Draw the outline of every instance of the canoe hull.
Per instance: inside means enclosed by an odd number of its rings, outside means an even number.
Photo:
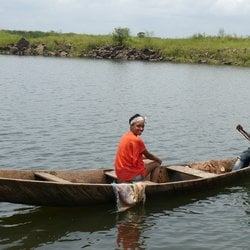
[[[76,206],[87,205],[103,203],[114,201],[114,196],[111,185],[74,184],[66,184],[43,182],[20,181],[16,180],[0,180],[0,202],[6,202],[17,203],[34,205],[53,206]]]
[[[200,178],[188,180],[172,182],[168,183],[160,183],[154,186],[146,186],[146,193],[148,198],[152,197],[156,195],[167,197],[169,195],[181,195],[189,193],[195,193],[204,191],[213,190],[220,187],[233,186],[242,184],[242,181],[250,179],[250,167],[249,167],[236,172],[222,174],[215,177],[207,178]]]
[[[0,170],[0,202],[6,202],[17,203],[34,205],[55,206],[78,206],[96,204],[111,202],[115,200],[112,185],[107,183],[106,182],[103,170],[75,170],[69,171],[65,170],[53,171],[38,170],[40,171],[24,170]],[[63,178],[67,178],[72,183],[56,182],[36,179],[34,173],[41,172],[52,173],[53,175],[57,175]]]
[[[63,170],[55,171],[37,170],[42,173],[45,172],[66,179],[68,183],[36,179],[34,170],[0,170],[0,202],[6,202],[44,206],[82,206],[115,202],[115,196],[113,191],[112,182],[105,174],[105,169],[97,170],[70,170],[72,171]],[[181,179],[175,179],[170,176],[178,174],[173,170],[171,170],[167,167],[163,167],[164,171],[167,171],[172,180],[162,183],[151,183],[145,187],[147,199],[152,197],[159,196],[165,198],[170,195],[192,193],[230,185],[235,185],[239,183],[250,176],[250,167],[245,168],[237,171],[218,174],[212,177],[202,178],[182,173]]]

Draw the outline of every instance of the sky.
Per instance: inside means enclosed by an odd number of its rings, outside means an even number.
[[[115,28],[129,28],[131,34],[136,36],[138,32],[145,32],[152,36],[164,38],[181,38],[190,37],[195,34],[216,35],[223,31],[223,34],[241,36],[245,37],[250,35],[250,30],[249,26],[250,20],[250,0],[0,0],[0,29],[34,31],[52,31],[65,33],[70,32],[81,34],[111,34]]]

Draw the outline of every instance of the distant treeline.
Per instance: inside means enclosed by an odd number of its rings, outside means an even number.
[[[40,37],[53,36],[51,35],[56,36],[61,35],[61,33],[59,33],[52,31],[48,32],[36,31],[27,31],[11,30],[5,30],[6,32],[10,34],[17,35],[27,38],[38,38]],[[71,34],[73,34],[72,32]]]
[[[205,34],[194,34],[193,36],[186,38],[163,38],[153,37],[149,32],[140,32],[135,36],[131,36],[129,28],[116,28],[111,34],[103,35],[94,35],[70,33],[63,33],[51,31],[48,32],[36,31],[0,30],[0,47],[3,48],[9,44],[13,44],[23,37],[32,44],[45,44],[48,49],[52,51],[55,51],[63,45],[70,45],[72,49],[69,56],[74,57],[85,52],[87,52],[100,46],[114,45],[124,45],[132,48],[149,49],[160,52],[165,61],[180,63],[192,63],[215,64],[220,64],[246,66],[250,66],[250,37],[238,37],[234,35],[226,35],[224,30],[220,30],[217,36],[209,36]]]

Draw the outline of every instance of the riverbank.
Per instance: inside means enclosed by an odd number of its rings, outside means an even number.
[[[250,38],[241,38],[229,36],[220,36],[210,37],[203,35],[195,35],[189,38],[175,39],[166,39],[151,37],[131,37],[122,45],[117,45],[112,38],[112,35],[90,35],[67,33],[67,34],[51,32],[39,32],[3,31],[0,31],[0,54],[17,55],[57,56],[58,57],[87,57],[101,59],[137,60],[158,61],[162,61],[178,63],[185,63],[225,65],[250,66]]]
[[[161,61],[165,58],[162,57],[160,52],[150,49],[131,48],[127,46],[121,45],[106,45],[104,46],[99,46],[92,49],[83,51],[75,56],[82,57],[99,59],[134,60],[157,61]],[[23,38],[21,38],[17,43],[13,44],[8,44],[4,47],[0,47],[0,54],[27,56],[47,56],[68,57],[72,57],[72,52],[74,48],[73,44],[69,44],[59,45],[60,49],[54,51],[48,49],[46,43],[35,44],[31,44],[30,42]]]

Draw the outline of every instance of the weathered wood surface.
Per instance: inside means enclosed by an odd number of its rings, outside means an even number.
[[[40,172],[34,172],[34,176],[39,178],[43,180],[56,182],[63,183],[73,183],[64,179],[48,173]]]
[[[64,170],[53,171],[11,170],[0,170],[0,201],[6,202],[21,203],[35,205],[58,206],[78,206],[103,203],[111,202],[115,200],[113,190],[111,185],[107,183],[103,170],[74,170],[70,171]],[[71,183],[66,183],[50,181],[37,180],[33,172],[48,173],[62,178]]]
[[[23,170],[0,170],[0,201],[5,202],[20,203],[24,204],[54,206],[81,206],[111,202],[115,203],[115,198],[112,186],[112,182],[105,173],[109,169],[83,170]],[[170,195],[177,194],[181,195],[190,192],[213,189],[217,187],[239,183],[244,179],[250,177],[250,167],[245,168],[234,172],[227,172],[218,174],[204,173],[196,169],[186,169],[186,164],[181,166],[167,166],[162,169],[166,171],[170,180],[162,183],[155,183],[149,182],[145,189],[146,193],[147,199],[156,195],[161,195],[165,199]],[[40,176],[53,177],[52,180],[38,180],[35,174],[39,172]]]
[[[217,176],[217,174],[211,173],[206,172],[201,170],[193,169],[187,166],[183,166],[181,165],[179,166],[168,166],[167,168],[171,170],[183,173],[190,175],[195,176],[202,178],[208,178]]]
[[[115,171],[116,170],[111,170],[109,171],[105,171],[105,175],[109,177],[114,180],[117,180],[118,179],[116,174]]]
[[[110,171],[105,171],[105,175],[109,177],[110,178],[115,182],[119,182],[117,176],[115,172],[115,170],[108,170]],[[147,180],[142,181],[146,184],[144,185],[156,185],[159,184],[148,180]]]

